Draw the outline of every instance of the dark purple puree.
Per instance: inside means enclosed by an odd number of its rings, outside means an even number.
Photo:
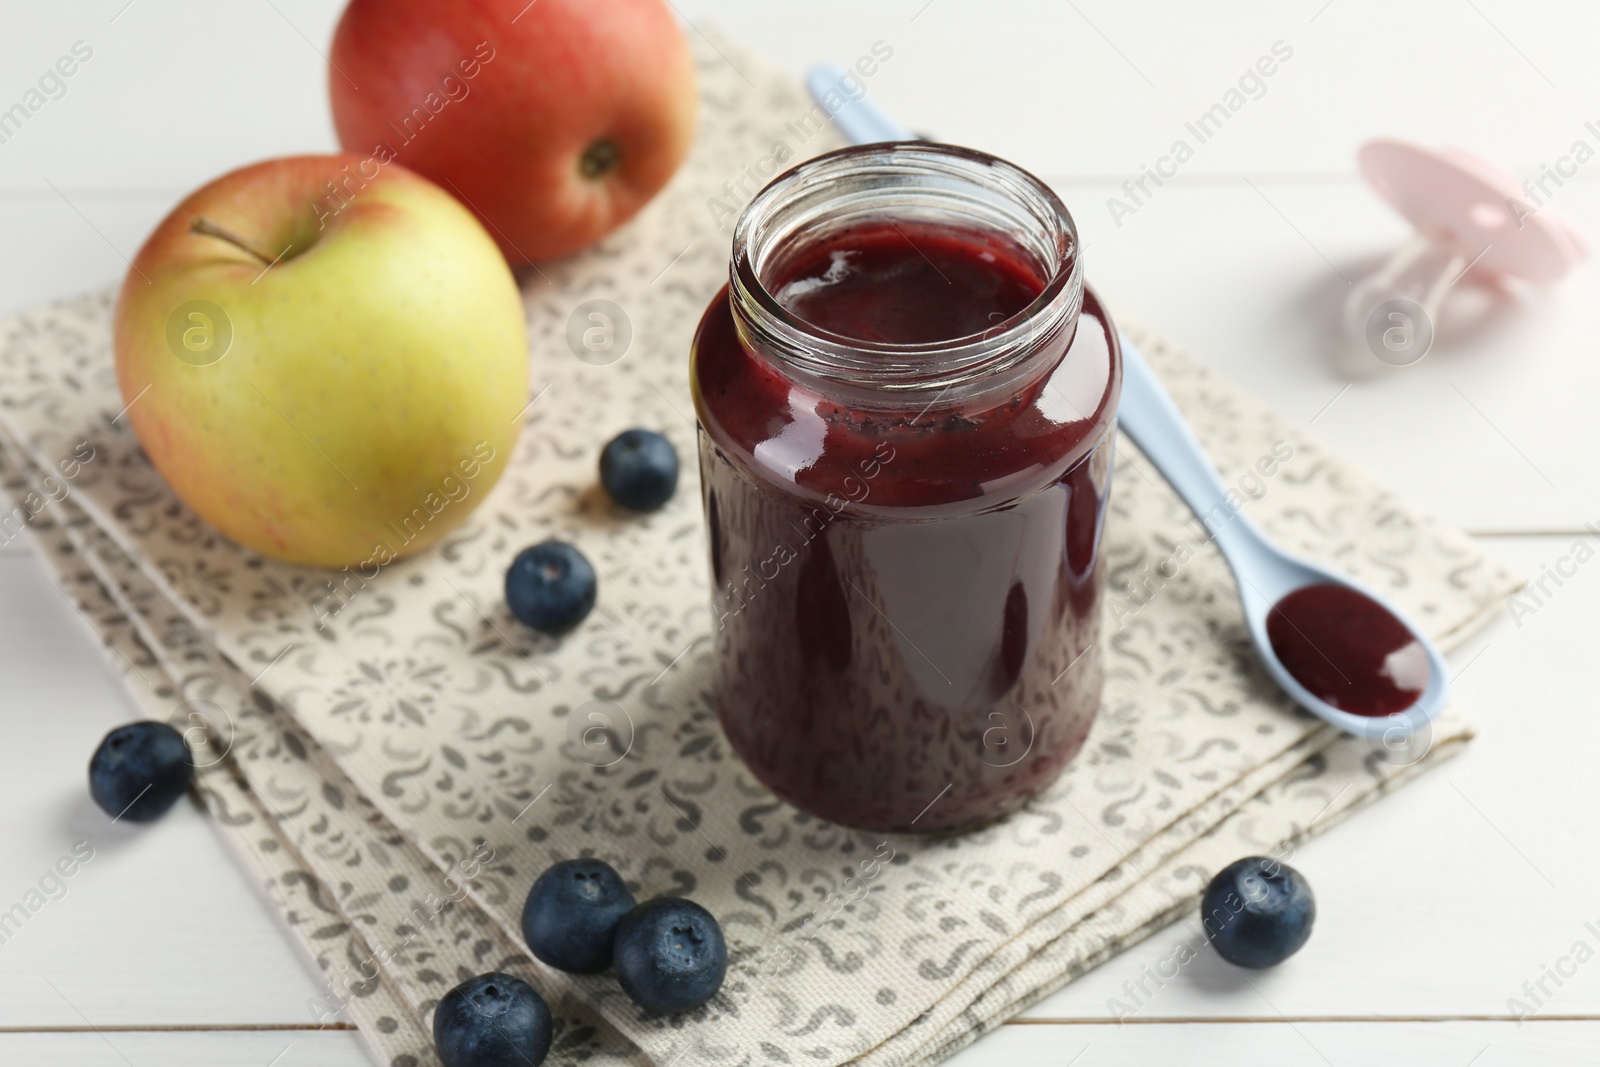
[[[1087,291],[1075,334],[1060,339],[1034,379],[977,400],[852,408],[818,394],[740,343],[724,290],[711,303],[695,336],[693,368],[715,597],[718,711],[730,742],[763,782],[788,801],[838,823],[889,830],[933,830],[970,824],[1014,808],[1048,784],[1083,744],[1100,696],[1098,539],[1109,485],[1110,448],[1094,449],[1112,423],[1117,371],[1112,326],[1093,294]],[[1030,305],[1047,284],[1020,249],[989,236],[907,222],[860,226],[833,234],[780,263],[764,285],[792,315],[843,338],[902,344],[947,341],[988,330]]]
[[[1335,584],[1317,584],[1297,589],[1280,600],[1267,616],[1266,629],[1271,646],[1288,672],[1314,695],[1337,708],[1357,715],[1375,717],[1401,712],[1412,706],[1429,684],[1431,669],[1427,652],[1403,622],[1373,600],[1354,590]]]

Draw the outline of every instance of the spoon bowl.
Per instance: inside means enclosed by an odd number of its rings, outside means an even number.
[[[1422,729],[1438,715],[1447,701],[1450,683],[1448,664],[1441,652],[1398,607],[1366,585],[1281,550],[1251,523],[1250,534],[1256,539],[1250,548],[1237,549],[1248,557],[1241,567],[1232,555],[1226,557],[1239,585],[1246,624],[1261,661],[1270,675],[1296,702],[1346,732],[1388,744]],[[1274,606],[1291,593],[1316,585],[1338,585],[1370,600],[1407,627],[1426,656],[1429,682],[1409,708],[1389,714],[1364,716],[1338,707],[1316,696],[1286,668],[1272,647],[1266,624]]]

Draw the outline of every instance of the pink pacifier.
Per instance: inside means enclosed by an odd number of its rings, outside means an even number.
[[[1344,327],[1351,342],[1391,366],[1406,366],[1420,361],[1432,345],[1439,309],[1452,287],[1471,269],[1536,284],[1553,283],[1589,254],[1587,244],[1575,226],[1548,208],[1551,176],[1527,184],[1502,167],[1456,148],[1431,149],[1393,140],[1376,140],[1365,144],[1357,155],[1362,172],[1373,189],[1415,227],[1417,232],[1370,275],[1353,285],[1344,307]],[[1367,370],[1374,369],[1370,360],[1362,360]]]

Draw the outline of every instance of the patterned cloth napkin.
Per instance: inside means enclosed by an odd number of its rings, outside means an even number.
[[[801,90],[728,45],[701,55],[702,135],[683,173],[635,222],[584,255],[528,273],[524,281],[535,391],[509,473],[440,547],[367,576],[278,565],[225,543],[168,492],[128,430],[110,361],[111,292],[54,304],[0,324],[0,456],[14,510],[0,519],[8,538],[23,526],[145,716],[177,722],[197,749],[203,803],[327,980],[306,1021],[354,1020],[385,1064],[432,1065],[431,1008],[456,981],[496,968],[523,976],[543,992],[557,1014],[556,1062],[893,1064],[937,1060],[1192,908],[1210,873],[1241,855],[1287,849],[1459,748],[1470,731],[1447,714],[1423,745],[1391,749],[1352,739],[1293,709],[1255,663],[1229,572],[1175,496],[1122,441],[1107,537],[1107,684],[1102,712],[1084,751],[1055,786],[1020,812],[979,832],[935,838],[885,837],[824,824],[774,799],[739,765],[720,734],[707,689],[711,632],[685,353],[697,318],[724,278],[733,215],[774,165],[834,146]],[[1428,519],[1150,334],[1128,324],[1253,517],[1291,548],[1351,572],[1388,594],[1448,645],[1482,622],[1518,583],[1462,534]],[[654,1018],[631,1005],[610,976],[565,976],[531,960],[518,935],[525,890],[549,863],[582,854],[605,858],[644,896],[691,895],[718,916],[730,941],[729,979],[714,1002],[684,1017]],[[600,606],[579,630],[557,642],[521,628],[502,605],[502,571],[517,549],[552,535],[579,544],[600,573]],[[687,462],[678,496],[658,514],[624,517],[593,488],[598,445],[634,424],[663,428]],[[632,328],[605,364],[567,338],[589,300],[617,304]],[[531,398],[505,397],[508,419]]]

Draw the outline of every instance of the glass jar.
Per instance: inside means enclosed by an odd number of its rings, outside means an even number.
[[[729,283],[709,305],[694,339],[692,369],[716,628],[714,697],[729,743],[768,789],[800,808],[839,825],[887,831],[938,831],[977,825],[1014,809],[1052,782],[1083,744],[1102,696],[1099,544],[1107,505],[1121,364],[1114,326],[1083,278],[1076,227],[1061,201],[1035,177],[994,157],[950,146],[913,142],[850,147],[801,164],[768,184],[737,221]]]

